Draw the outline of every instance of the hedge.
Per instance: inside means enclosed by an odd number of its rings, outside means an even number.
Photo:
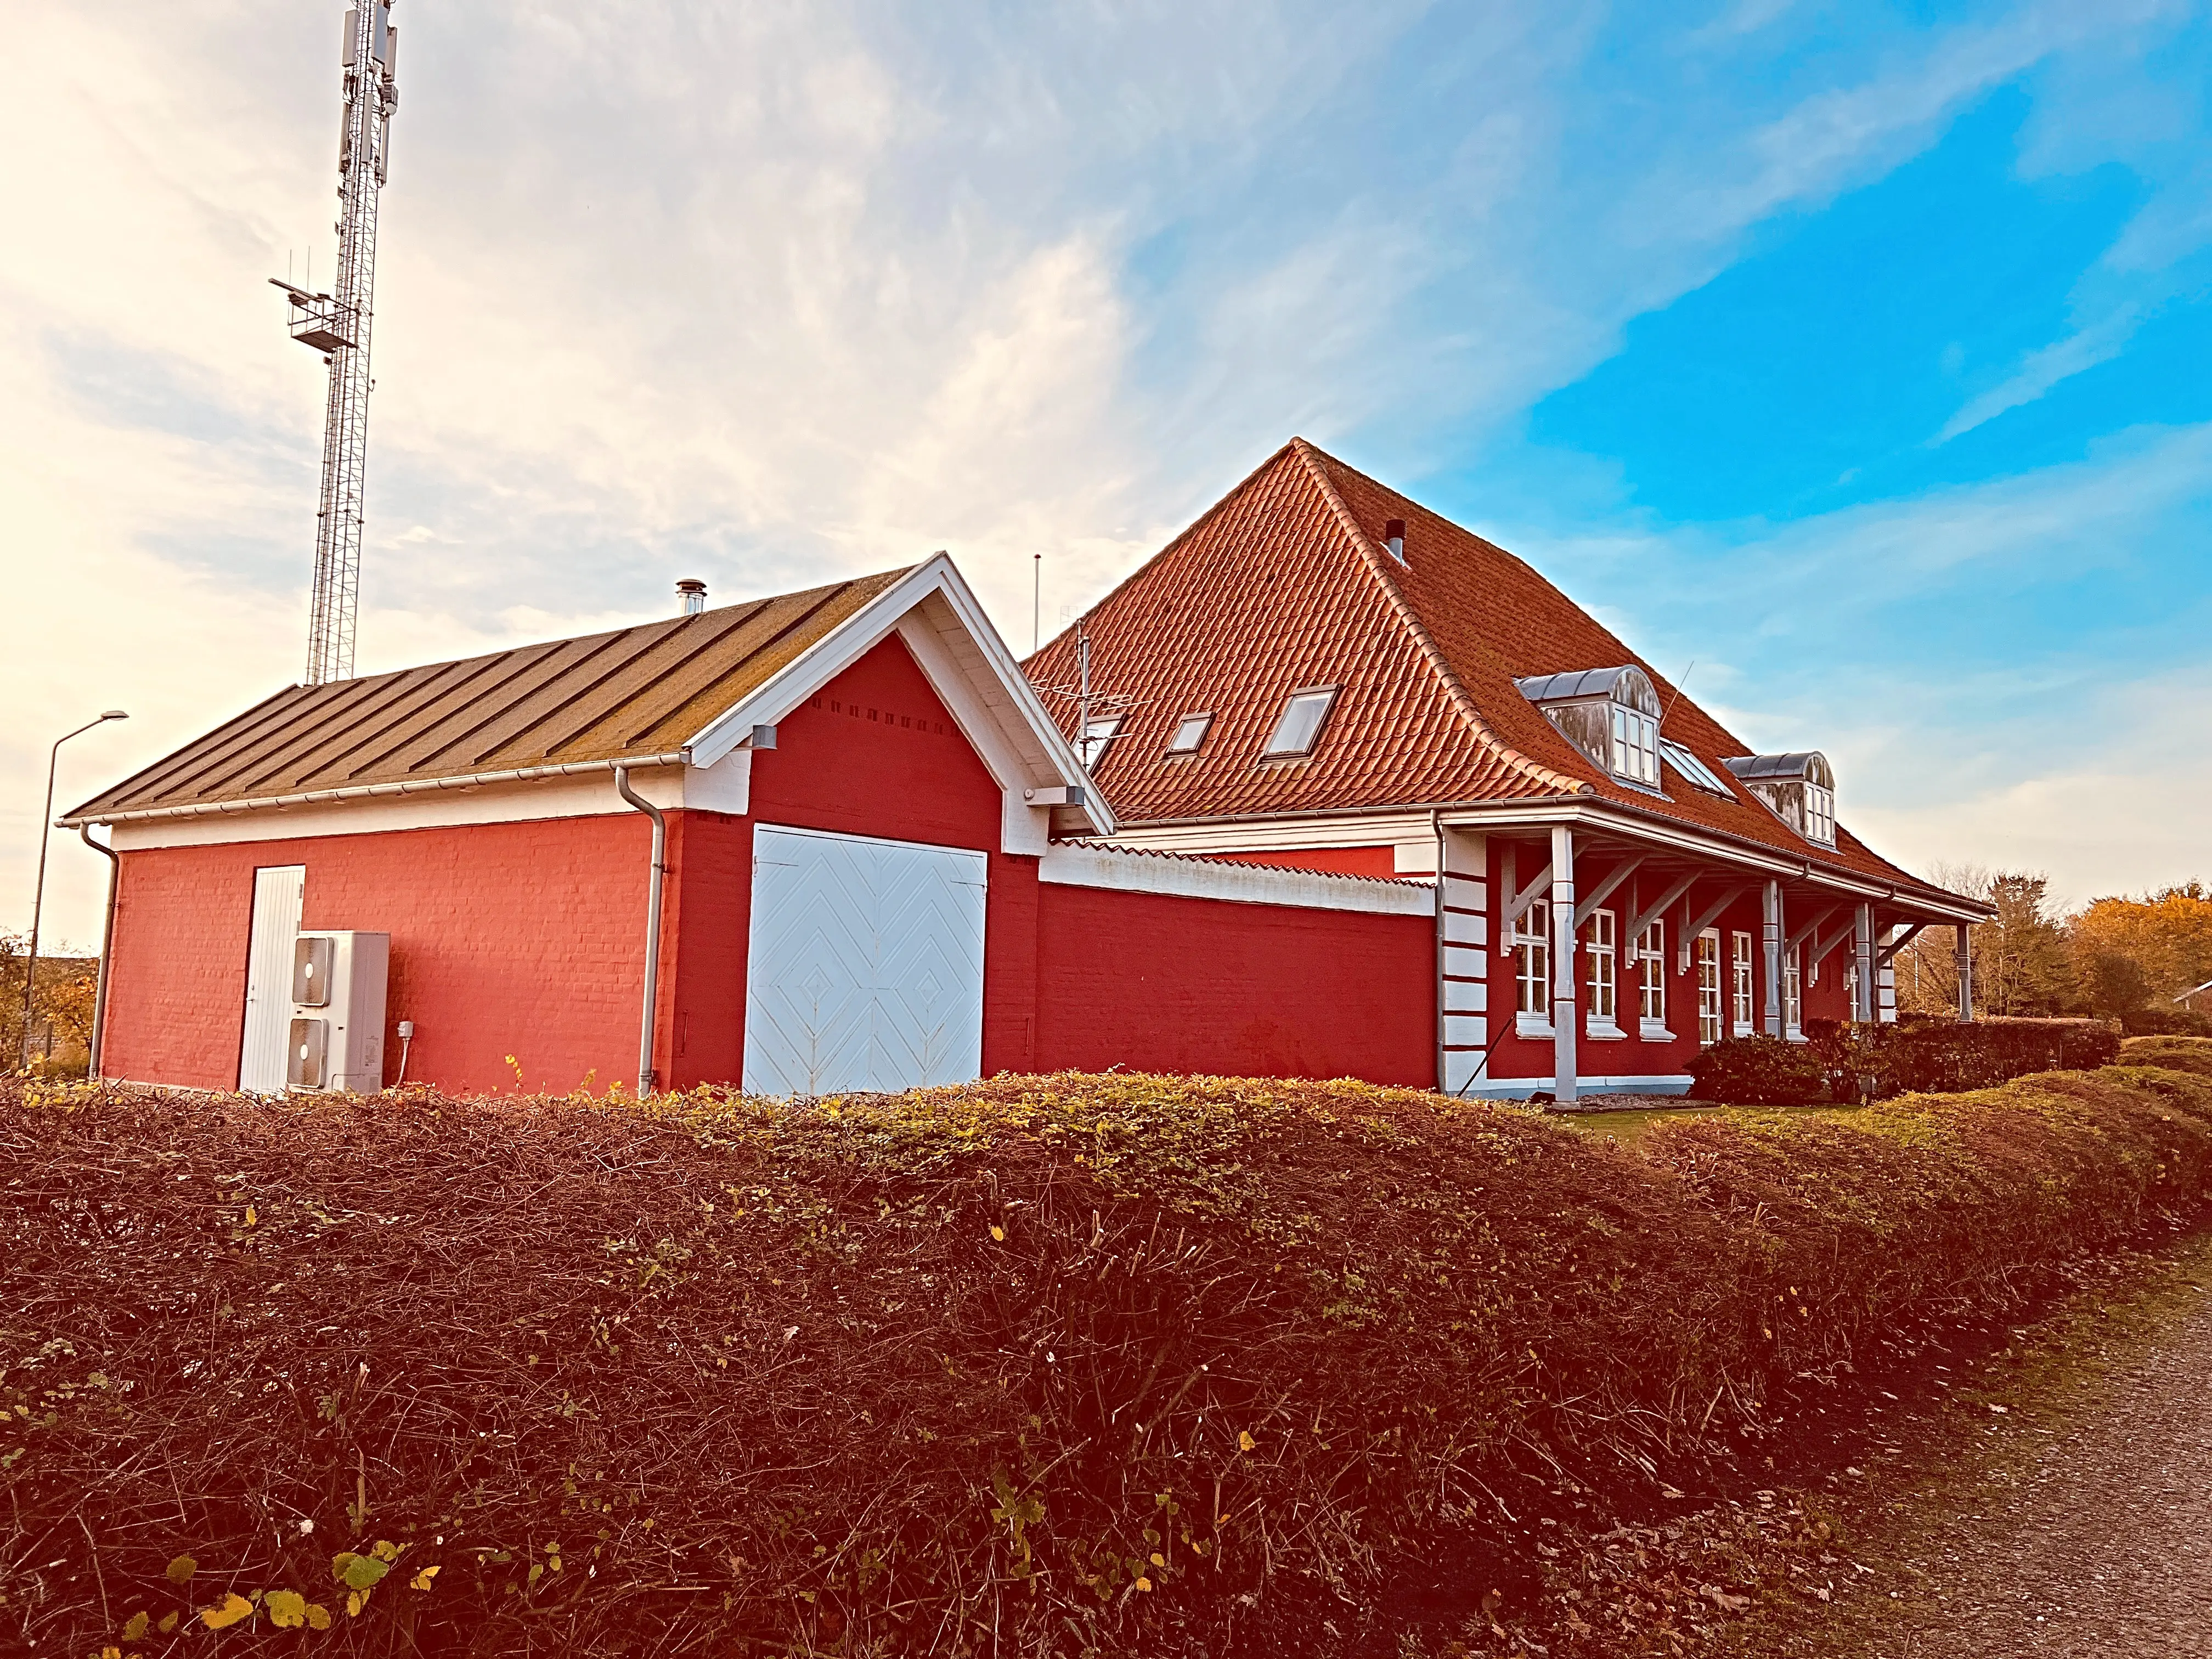
[[[646,1653],[1354,1654],[1499,1618],[1533,1620],[1538,1527],[1584,1501],[1711,1487],[1786,1425],[1795,1389],[1960,1313],[2013,1309],[2075,1260],[2197,1211],[2212,1190],[2212,1079],[2146,1066],[2043,1076],[1995,1090],[1832,1114],[1716,1113],[1664,1125],[1632,1152],[1520,1109],[1368,1086],[1116,1075],[1004,1079],[959,1090],[786,1104],[702,1095],[650,1103],[408,1096],[296,1102],[0,1088],[0,1633],[36,1652]],[[1548,1639],[1562,1656],[1598,1640],[1571,1611]]]
[[[2120,1062],[2132,1066],[2152,1066],[2212,1076],[2212,1038],[2167,1036],[2130,1037],[2120,1045]]]
[[[1867,1091],[1878,1097],[1978,1089],[2047,1070],[2095,1068],[2114,1061],[2123,1041],[2118,1028],[2107,1021],[2068,1018],[1995,1018],[1966,1024],[1929,1020],[1868,1027],[1830,1020],[1808,1021],[1802,1042],[1762,1036],[1729,1039],[1702,1049],[1690,1062],[1693,1098],[1745,1105],[1802,1105],[1823,1101],[1855,1102]]]

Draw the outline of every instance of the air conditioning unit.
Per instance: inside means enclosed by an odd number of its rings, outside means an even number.
[[[295,941],[287,1079],[290,1088],[301,1091],[372,1092],[382,1089],[389,935],[382,933],[334,931],[301,933]]]

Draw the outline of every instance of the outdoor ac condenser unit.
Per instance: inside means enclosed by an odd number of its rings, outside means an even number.
[[[292,992],[293,1008],[287,1066],[288,1083],[295,1090],[369,1092],[383,1088],[383,1046],[389,954],[388,933],[335,931],[300,933],[295,943]]]

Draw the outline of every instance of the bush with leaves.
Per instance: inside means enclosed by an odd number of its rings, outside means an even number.
[[[1730,1038],[1702,1049],[1691,1061],[1692,1098],[1746,1106],[1802,1106],[1828,1099],[1829,1075],[1822,1056],[1810,1047],[1767,1035]]]
[[[1133,1076],[1006,1078],[957,1089],[786,1104],[702,1094],[647,1103],[404,1096],[264,1100],[0,1085],[0,1650],[77,1654],[169,1633],[164,1650],[299,1654],[1358,1655],[1550,1617],[1534,1598],[1540,1520],[1736,1479],[1771,1485],[1759,1458],[1804,1375],[1837,1379],[1822,1408],[1848,1401],[1857,1358],[1957,1317],[2008,1311],[2077,1258],[2199,1209],[2212,1191],[2212,1078],[2132,1067],[1837,1113],[1695,1115],[1626,1152],[1527,1110],[1358,1085]],[[1593,1651],[1565,1607],[1541,1639],[1558,1659]]]

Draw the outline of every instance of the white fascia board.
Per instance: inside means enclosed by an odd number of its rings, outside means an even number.
[[[1020,755],[1020,780],[1001,780],[1002,787],[1084,788],[1086,815],[1096,830],[1110,833],[1112,819],[1072,747],[1047,715],[1040,701],[948,555],[937,554],[916,567],[691,738],[685,746],[694,765],[710,766],[749,738],[755,725],[775,725],[899,627],[899,623],[934,596],[941,597],[975,653],[973,661],[958,665],[973,693],[969,707],[989,709],[1003,738],[1001,755]],[[957,661],[961,653],[948,644],[943,660]],[[969,732],[972,742],[982,738],[980,732]]]
[[[1577,1079],[1577,1096],[1635,1095],[1686,1096],[1694,1081],[1687,1073],[1673,1074],[1583,1076]],[[1486,1078],[1447,1091],[1456,1097],[1492,1101],[1519,1101],[1538,1092],[1550,1093],[1556,1085],[1553,1076],[1519,1078]]]
[[[1608,810],[1607,804],[1584,801],[1504,803],[1495,806],[1455,808],[1443,816],[1445,827],[1456,829],[1583,826],[1710,858],[1776,878],[1792,878],[1872,900],[1879,900],[1960,921],[1981,921],[1992,913],[1972,901],[1932,899],[1922,894],[1776,853],[1765,852],[1688,829]]]
[[[1211,823],[1126,828],[1112,833],[1112,843],[1127,848],[1194,853],[1319,848],[1397,846],[1420,842],[1434,846],[1434,825],[1429,814],[1396,812],[1352,817],[1230,820]]]
[[[1371,878],[1290,872],[1261,866],[1207,862],[1103,847],[1062,843],[1053,846],[1040,863],[1040,878],[1044,883],[1283,907],[1433,917],[1436,902],[1432,887]]]

